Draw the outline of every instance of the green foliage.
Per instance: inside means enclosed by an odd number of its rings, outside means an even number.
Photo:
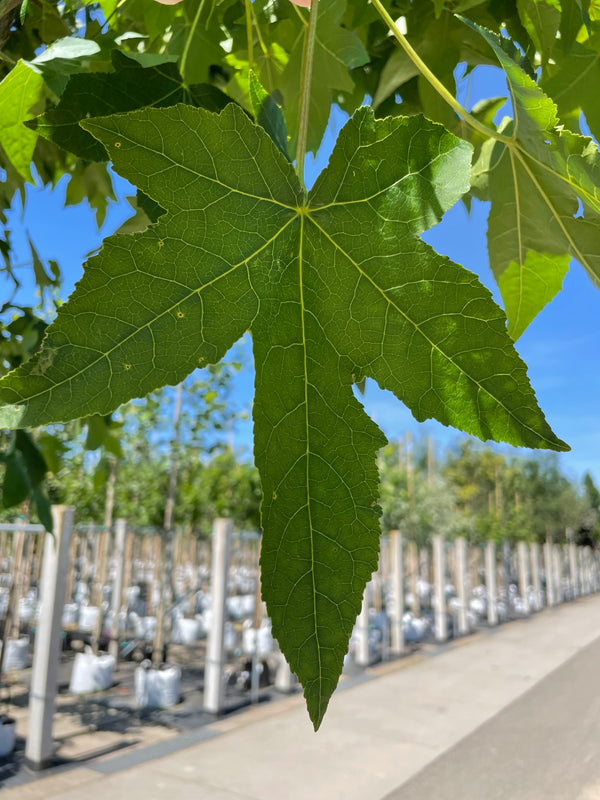
[[[600,166],[597,143],[583,135],[580,111],[596,137],[600,128],[593,80],[598,68],[600,12],[585,0],[468,0],[379,3],[359,0],[319,0],[310,14],[317,14],[313,80],[304,70],[309,12],[283,0],[187,0],[174,7],[141,0],[90,4],[41,0],[20,11],[11,5],[0,19],[0,166],[7,175],[0,188],[0,220],[34,170],[45,184],[69,175],[68,202],[91,201],[101,222],[114,192],[105,159],[138,187],[136,219],[91,259],[72,299],[63,306],[38,352],[42,313],[5,306],[0,342],[1,371],[18,367],[0,382],[1,424],[15,428],[92,415],[86,425],[89,451],[77,450],[83,487],[93,460],[97,484],[89,486],[90,515],[96,515],[107,457],[128,460],[124,443],[131,435],[132,471],[119,484],[140,488],[149,468],[159,475],[149,513],[156,521],[169,459],[142,431],[160,423],[160,399],[121,418],[122,429],[108,415],[129,398],[178,382],[199,365],[215,364],[247,329],[252,332],[256,365],[255,450],[263,491],[263,590],[279,643],[303,682],[313,722],[318,726],[336,682],[365,583],[376,565],[379,525],[376,453],[385,440],[353,394],[368,375],[396,394],[420,421],[432,417],[478,436],[533,447],[566,449],[546,424],[512,343],[559,290],[571,259],[580,262],[594,280],[600,279]],[[558,535],[567,502],[580,502],[549,461],[518,465],[470,453],[424,483],[395,474],[382,489],[385,527],[404,523],[424,537],[435,527],[477,535],[519,535],[528,518],[534,520],[526,536]],[[488,236],[491,265],[505,302],[509,323],[474,276],[433,251],[419,237],[461,198],[468,205],[473,196],[491,200]],[[233,466],[226,451],[197,471],[211,489],[187,492],[194,465],[183,464],[182,522],[203,527],[199,505],[248,520],[254,512],[228,501],[243,487],[255,499],[256,475]],[[456,101],[456,74],[492,64],[505,71],[514,117],[494,124],[502,100],[488,97],[468,111]],[[334,102],[350,115],[326,170],[309,193],[287,157],[318,149]],[[5,435],[5,498],[12,503],[37,493],[23,438]],[[46,464],[58,471],[69,434],[54,432],[36,439]],[[42,293],[56,290],[58,270],[33,251],[31,269]],[[7,231],[0,238],[7,281],[15,280]],[[358,108],[370,98],[378,116]],[[116,501],[132,508],[133,496]]]
[[[563,541],[567,527],[578,529],[582,525],[585,505],[578,487],[573,485],[561,472],[555,456],[549,455],[534,457],[507,457],[490,449],[465,440],[455,451],[448,453],[443,471],[446,479],[456,492],[457,507],[465,525],[476,539],[536,540],[543,544],[549,537],[557,541]]]
[[[558,120],[555,105],[505,51],[499,38],[479,28],[494,50],[507,75],[515,117],[501,125],[499,131],[505,139],[490,138],[483,148],[475,173],[478,188],[485,186],[485,196],[492,200],[488,230],[490,263],[505,299],[510,333],[515,339],[561,288],[570,257],[577,259],[596,280],[600,279],[600,254],[593,244],[600,241],[600,196],[598,185],[600,158],[596,145],[589,140],[566,131],[557,131]],[[575,218],[578,208],[578,197],[582,201],[586,215]]]
[[[380,503],[382,510],[381,526],[384,533],[397,529],[421,547],[429,543],[433,534],[440,533],[450,538],[457,534],[468,533],[457,509],[457,492],[441,471],[437,469],[429,458],[421,464],[412,465],[412,451],[404,452],[401,444],[389,444],[381,451],[379,460],[380,482]]]
[[[181,380],[196,364],[217,361],[246,328],[252,331],[256,364],[255,455],[263,489],[262,583],[275,634],[303,683],[311,718],[318,727],[337,681],[364,587],[377,564],[378,543],[376,451],[386,441],[352,396],[352,381],[368,374],[405,401],[419,420],[431,416],[481,436],[500,436],[514,443],[563,449],[541,415],[497,308],[475,277],[440,256],[416,238],[462,195],[468,174],[469,148],[442,129],[421,119],[376,121],[368,110],[357,113],[343,130],[329,165],[304,203],[292,169],[265,134],[232,105],[219,116],[180,105],[173,109],[144,111],[83,123],[106,146],[116,169],[169,212],[146,233],[108,240],[56,320],[42,351],[4,381],[0,396],[7,406],[0,420],[10,424],[48,423],[93,413],[106,414],[133,395]],[[95,350],[88,347],[92,327]],[[193,257],[200,247],[202,263]]]
[[[83,73],[74,75],[70,78],[57,106],[32,121],[31,126],[39,134],[81,158],[92,161],[103,161],[108,159],[106,151],[100,142],[78,125],[80,121],[89,118],[146,107],[168,107],[181,102],[219,112],[231,100],[215,87],[205,84],[194,85],[189,88],[183,84],[176,65],[169,63],[144,68],[134,60],[114,50],[112,56],[114,72]]]
[[[74,505],[81,521],[102,524],[106,489],[113,459],[117,459],[118,479],[115,486],[115,513],[142,527],[162,527],[171,465],[170,450],[171,446],[173,391],[164,389],[150,395],[142,401],[134,401],[121,407],[117,415],[111,417],[93,416],[85,420],[86,424],[70,423],[65,426],[51,426],[54,437],[65,444],[60,459],[53,462],[50,490],[54,501]],[[177,452],[179,478],[174,523],[176,527],[190,529],[200,536],[209,535],[214,517],[228,512],[240,527],[256,528],[258,511],[255,470],[230,452],[223,440],[239,413],[229,397],[231,380],[239,364],[223,362],[192,377],[184,383],[180,428],[182,443]],[[224,489],[221,499],[217,487]]]

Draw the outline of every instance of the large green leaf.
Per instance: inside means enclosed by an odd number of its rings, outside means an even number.
[[[517,337],[561,288],[565,272],[567,254],[586,268],[594,280],[600,280],[600,256],[597,245],[600,240],[600,153],[592,140],[559,128],[556,106],[508,54],[505,42],[489,31],[477,28],[494,50],[507,76],[513,106],[514,120],[505,120],[499,131],[501,139],[491,138],[483,147],[473,174],[474,186],[492,201],[488,227],[490,264],[505,298],[511,334]],[[578,215],[581,202],[585,215]]]
[[[40,100],[43,90],[43,80],[38,71],[23,61],[19,61],[12,71],[8,74],[0,84],[0,142],[13,166],[25,180],[31,180],[30,166],[37,138],[37,134],[27,129],[23,123],[29,118],[32,107]]]
[[[479,436],[531,447],[567,448],[547,426],[505,327],[505,317],[475,276],[436,252],[419,238],[467,190],[471,147],[422,117],[375,120],[370,109],[360,109],[341,133],[327,168],[305,200],[292,167],[265,132],[232,104],[219,115],[181,105],[166,109],[148,109],[82,123],[106,146],[116,169],[168,212],[142,234],[111,237],[89,265],[73,296],[61,309],[40,353],[0,382],[0,425],[40,424],[94,413],[107,414],[126,399],[181,380],[197,366],[216,362],[247,329],[252,333],[256,366],[255,455],[263,487],[262,585],[275,635],[304,688],[311,718],[317,728],[338,680],[364,588],[378,561],[377,449],[386,441],[353,394],[353,384],[368,375],[405,402],[419,421],[432,417]]]

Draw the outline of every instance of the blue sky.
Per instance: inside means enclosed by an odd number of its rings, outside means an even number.
[[[517,349],[528,365],[530,378],[541,406],[556,434],[571,444],[572,452],[560,456],[563,469],[571,478],[578,478],[588,469],[600,484],[600,424],[598,416],[600,385],[598,346],[600,339],[600,291],[595,289],[580,266],[572,263],[562,291],[536,319],[517,343]],[[123,199],[110,207],[105,224],[99,234],[92,211],[87,206],[63,207],[65,180],[52,191],[28,186],[25,215],[19,207],[11,215],[9,223],[18,260],[27,261],[29,256],[25,238],[28,232],[43,259],[54,258],[60,263],[64,278],[63,296],[67,295],[82,272],[82,264],[87,254],[100,246],[101,240],[119,226],[132,211]],[[485,235],[487,204],[475,202],[469,215],[462,204],[458,204],[424,238],[439,251],[476,273],[493,292],[496,299],[500,299],[488,266]],[[417,424],[407,409],[389,393],[382,391],[369,381],[363,401],[367,410],[390,439],[401,437],[408,429],[416,436],[428,434],[445,447],[463,435],[433,421]],[[480,97],[507,94],[499,70],[482,68],[475,71],[475,77],[461,83],[459,95],[470,106]],[[250,406],[253,376],[250,344],[247,336],[243,346],[245,366],[236,381],[235,396],[238,405]],[[341,113],[335,113],[330,121],[330,128],[316,163],[309,157],[307,167],[313,178],[325,165],[337,131],[345,119]],[[235,443],[249,450],[251,446],[251,423],[238,423]],[[121,178],[116,180],[120,198],[135,192]],[[513,448],[502,446],[503,451],[512,452]]]

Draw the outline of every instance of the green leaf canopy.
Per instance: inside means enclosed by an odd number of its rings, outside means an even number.
[[[547,425],[528,382],[525,369],[506,332],[504,315],[474,275],[437,253],[419,238],[467,190],[471,147],[422,117],[375,120],[370,109],[360,109],[341,132],[329,165],[305,199],[292,167],[266,133],[232,104],[219,115],[182,105],[166,109],[148,109],[81,123],[107,148],[116,169],[168,212],[156,224],[136,235],[111,237],[89,265],[73,296],[61,309],[41,351],[0,383],[0,425],[34,425],[95,413],[106,414],[128,398],[180,380],[198,365],[216,362],[247,329],[252,333],[256,366],[255,455],[263,487],[262,587],[276,638],[303,685],[311,719],[317,728],[337,683],[365,586],[377,564],[379,522],[376,452],[386,441],[353,394],[353,384],[368,375],[405,402],[419,421],[431,417],[474,434],[525,446],[567,449]]]
[[[164,63],[157,66],[143,67],[134,60],[117,51],[112,51],[113,72],[82,73],[71,77],[57,105],[32,121],[29,126],[46,138],[78,156],[91,161],[102,161],[107,159],[107,154],[100,142],[79,126],[79,122],[87,118],[134,110],[143,107],[167,107],[183,102],[213,111],[220,111],[231,100],[216,88],[207,84],[200,84],[187,87],[183,82],[176,65],[172,63]]]
[[[22,124],[29,118],[32,107],[39,101],[43,91],[43,79],[37,70],[20,60],[15,68],[8,74],[0,84],[0,143],[15,168],[26,181],[32,181],[30,164],[38,136]]]
[[[517,339],[537,314],[560,290],[571,257],[581,263],[596,282],[600,281],[600,261],[597,245],[600,240],[600,153],[592,140],[559,128],[556,106],[507,53],[510,43],[487,30],[465,21],[482,35],[491,46],[506,74],[513,104],[514,120],[505,120],[500,129],[503,140],[488,139],[474,168],[474,181],[492,201],[488,227],[488,242],[491,266],[504,298],[511,336]],[[580,201],[584,214],[579,213]]]

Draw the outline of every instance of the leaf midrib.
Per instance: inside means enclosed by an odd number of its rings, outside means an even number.
[[[309,383],[308,377],[306,325],[305,321],[306,307],[304,299],[303,254],[305,216],[303,213],[300,217],[300,231],[298,255],[299,263],[298,277],[299,289],[299,296],[301,311],[301,322],[303,357],[304,387],[304,398],[305,416],[304,420],[306,436],[306,478],[307,500],[308,526],[310,538],[311,565],[310,569],[312,584],[314,633],[317,652],[319,689],[318,716],[320,722],[321,712],[323,671],[319,635],[317,605],[317,592],[315,570],[315,545],[310,492],[311,483],[310,466],[310,435],[308,387]]]

